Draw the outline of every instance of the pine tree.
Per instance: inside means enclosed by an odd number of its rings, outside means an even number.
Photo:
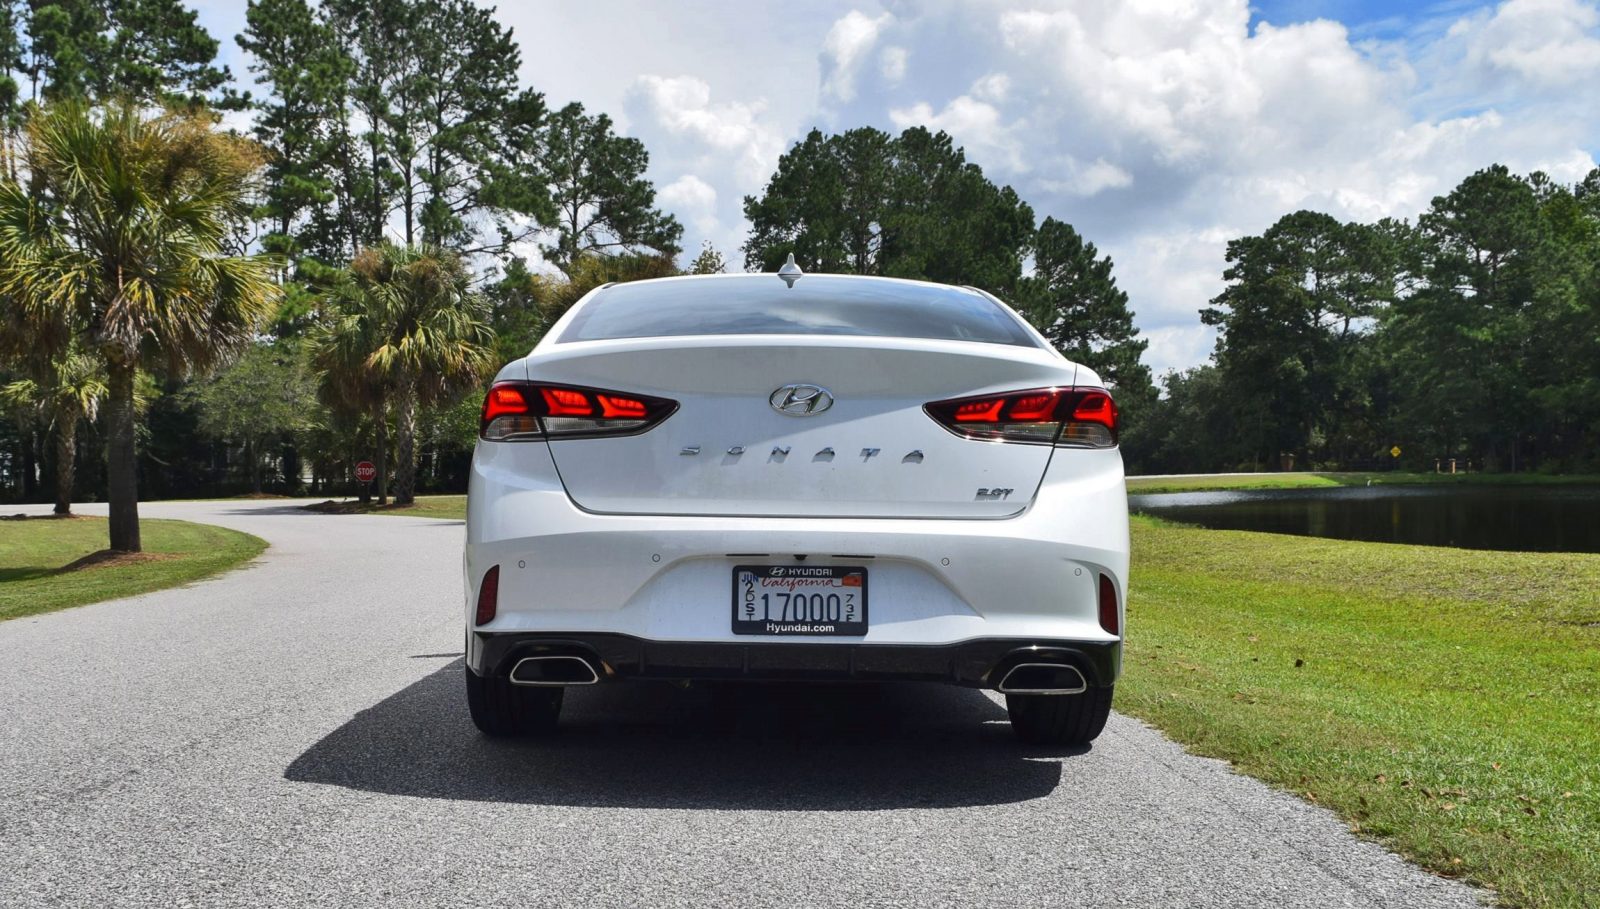
[[[510,30],[499,25],[490,11],[465,0],[331,0],[320,8],[339,44],[348,47],[352,65],[347,94],[350,110],[336,155],[344,197],[354,217],[354,231],[360,246],[379,242],[394,213],[401,241],[436,243],[472,252],[499,251],[532,234],[551,211],[534,159],[539,127],[545,115],[542,95],[516,87],[521,54]]]
[[[1154,393],[1150,370],[1140,359],[1149,342],[1139,338],[1128,303],[1128,295],[1117,286],[1110,256],[1100,256],[1095,244],[1086,242],[1069,224],[1047,217],[1034,238],[1034,274],[1021,280],[1017,296],[1018,306],[1054,347],[1070,359],[1094,368],[1117,393],[1125,408],[1129,396],[1144,398]]]
[[[614,134],[608,115],[585,115],[582,105],[573,102],[551,116],[541,135],[541,162],[549,181],[555,216],[550,225],[556,234],[556,243],[543,247],[546,257],[571,276],[575,264],[586,254],[651,251],[668,256],[677,255],[683,228],[673,216],[654,208],[655,187],[644,176],[649,156],[640,140]]]
[[[1033,229],[1033,212],[1010,188],[992,184],[945,133],[931,133],[919,126],[894,137],[867,127],[828,137],[816,129],[779,159],[779,166],[760,197],[746,197],[743,209],[753,228],[744,248],[747,268],[773,271],[791,252],[806,270],[922,278],[957,284],[972,284],[1003,295],[1015,288]]]
[[[262,246],[291,259],[307,254],[329,262],[340,261],[355,253],[355,238],[338,212],[336,143],[340,140],[345,93],[354,66],[330,28],[318,18],[305,0],[251,0],[246,11],[247,29],[235,40],[253,58],[250,68],[267,91],[252,104],[256,111],[254,135],[271,154],[267,165],[265,199],[256,214],[270,225]]]
[[[17,173],[15,155],[20,129],[23,122],[22,91],[16,76],[25,72],[26,64],[22,35],[19,30],[22,23],[21,12],[17,0],[0,0],[0,176],[14,179]]]
[[[243,101],[226,88],[231,78],[227,68],[214,65],[219,44],[198,22],[196,13],[177,0],[57,0],[28,5],[25,30],[27,46],[21,69],[30,79],[29,93],[32,100],[124,98],[139,101],[207,105],[224,108],[240,106]]]

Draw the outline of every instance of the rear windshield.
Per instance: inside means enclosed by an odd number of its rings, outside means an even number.
[[[674,336],[763,334],[880,336],[985,342],[1031,347],[1039,346],[1014,317],[980,293],[943,285],[819,276],[802,276],[791,289],[774,275],[752,275],[747,277],[620,284],[602,291],[582,307],[560,337],[561,342]]]

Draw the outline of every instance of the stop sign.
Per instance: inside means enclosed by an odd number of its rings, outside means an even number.
[[[358,481],[362,483],[370,483],[377,475],[377,470],[374,464],[368,461],[360,461],[355,468],[355,475]]]

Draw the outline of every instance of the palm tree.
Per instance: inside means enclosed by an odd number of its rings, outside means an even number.
[[[100,359],[73,350],[65,356],[49,363],[44,376],[39,379],[21,379],[0,388],[0,399],[17,408],[32,408],[47,426],[55,428],[57,447],[56,467],[57,471],[55,515],[70,515],[75,473],[77,429],[81,420],[93,421],[107,392],[104,369]]]
[[[312,369],[319,377],[319,396],[336,418],[354,428],[370,416],[376,426],[377,444],[373,457],[376,463],[378,504],[388,502],[388,432],[389,406],[393,393],[392,381],[369,363],[371,353],[382,345],[390,330],[384,311],[348,271],[324,293],[324,317],[309,331],[308,348]],[[361,501],[367,502],[367,486],[362,486]]]
[[[404,505],[414,502],[416,466],[416,417],[419,406],[451,400],[481,382],[494,366],[494,334],[488,321],[487,303],[471,286],[471,275],[459,255],[434,246],[402,247],[386,244],[361,251],[351,263],[347,280],[329,296],[331,315],[314,337],[314,363],[325,373],[326,397],[350,407],[368,406],[377,414],[380,431],[380,458],[384,456],[388,407],[392,403],[395,412],[397,451],[395,504]],[[386,465],[379,461],[380,483]],[[380,484],[380,501],[387,490]]]
[[[125,101],[92,107],[65,101],[33,115],[24,134],[21,171],[26,181],[0,180],[0,301],[6,330],[18,329],[41,352],[61,356],[75,341],[103,361],[107,379],[106,423],[110,549],[139,551],[135,437],[135,386],[138,369],[159,367],[179,376],[209,370],[227,361],[274,311],[278,295],[267,256],[229,254],[235,228],[246,219],[263,158],[254,142],[216,130],[216,118],[203,113],[159,112]]]

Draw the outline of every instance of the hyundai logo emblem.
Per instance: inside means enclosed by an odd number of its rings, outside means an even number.
[[[769,402],[773,409],[781,413],[792,416],[808,416],[821,413],[829,409],[834,402],[831,392],[825,388],[813,384],[797,383],[783,386],[775,390],[769,398]]]

